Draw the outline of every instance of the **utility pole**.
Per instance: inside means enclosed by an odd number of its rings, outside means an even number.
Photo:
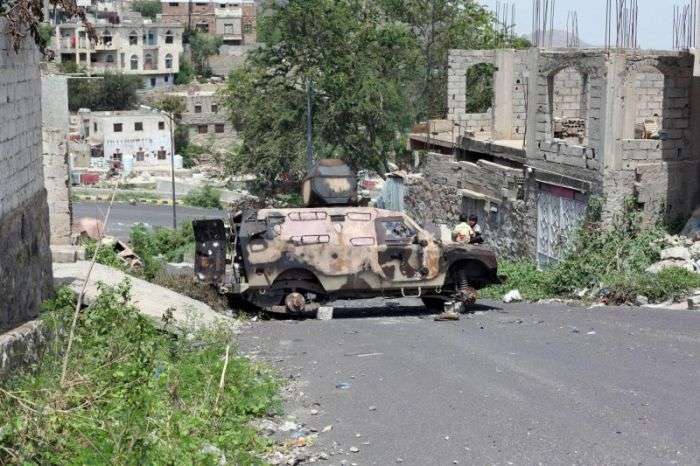
[[[307,168],[310,173],[314,162],[312,142],[312,96],[313,90],[310,78],[306,78],[307,107],[307,126],[306,130],[307,146]]]

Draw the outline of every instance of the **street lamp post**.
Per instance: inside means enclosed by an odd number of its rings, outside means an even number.
[[[175,153],[174,130],[175,121],[174,120],[174,116],[170,113],[163,110],[155,109],[145,105],[141,105],[140,108],[152,111],[156,111],[168,118],[170,125],[171,159],[171,176],[172,198],[172,209],[173,229],[177,229],[176,199],[175,172],[175,165],[174,161]]]

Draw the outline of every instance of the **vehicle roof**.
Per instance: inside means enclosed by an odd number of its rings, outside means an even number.
[[[358,207],[337,206],[333,207],[311,207],[289,208],[276,209],[274,208],[258,209],[258,219],[264,218],[270,213],[286,215],[290,213],[303,212],[324,212],[330,215],[342,215],[348,213],[373,213],[373,218],[380,217],[389,217],[404,216],[404,213],[395,211],[370,207]]]

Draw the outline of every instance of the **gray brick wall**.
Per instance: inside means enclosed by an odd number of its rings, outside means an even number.
[[[0,332],[16,326],[37,316],[41,302],[52,294],[51,257],[49,247],[49,232],[48,209],[44,184],[41,153],[41,89],[39,73],[39,53],[30,40],[24,42],[19,52],[15,52],[8,43],[5,35],[6,27],[4,20],[0,20],[0,245]]]

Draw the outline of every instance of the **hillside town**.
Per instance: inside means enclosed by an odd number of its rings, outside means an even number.
[[[677,0],[663,7],[651,0],[412,1],[292,0],[8,0],[0,3],[0,297],[0,464],[416,464],[696,464],[700,453],[700,196],[700,72],[698,0]]]

